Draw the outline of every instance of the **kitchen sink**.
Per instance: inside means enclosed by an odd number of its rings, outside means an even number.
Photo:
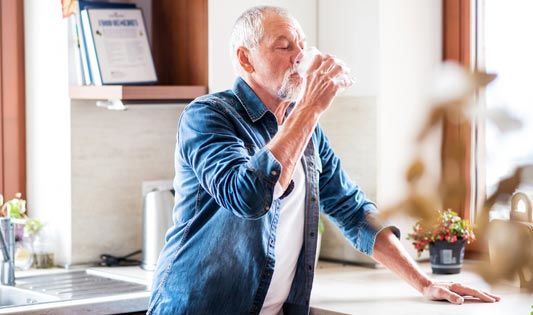
[[[15,287],[7,286],[0,286],[0,308],[14,306],[26,305],[31,304],[49,302],[58,301],[61,299],[57,297]]]
[[[147,286],[142,284],[127,281],[119,280],[93,274],[84,270],[85,271],[71,271],[58,273],[20,277],[16,278],[16,287],[0,285],[0,308],[20,306],[32,304],[74,300],[104,297],[121,294],[144,292],[148,291]]]
[[[92,274],[84,270],[85,271],[73,271],[62,273],[51,274],[31,276],[16,279],[16,287],[43,294],[50,295],[61,300],[65,300],[82,299],[100,297],[131,293],[144,292],[148,291],[147,286],[142,284],[105,277]]]

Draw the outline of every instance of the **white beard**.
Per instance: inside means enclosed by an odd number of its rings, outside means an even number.
[[[280,88],[277,93],[277,97],[278,96],[280,100],[289,101],[296,101],[300,96],[303,84],[297,84],[290,81],[290,75],[295,72],[291,68],[284,77],[283,81]]]

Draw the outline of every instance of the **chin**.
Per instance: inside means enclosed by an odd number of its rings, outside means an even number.
[[[279,99],[286,101],[294,101],[299,94],[303,82],[303,78],[297,73],[292,73],[291,75],[285,76],[282,82],[280,88],[279,86],[277,96],[278,94]]]
[[[300,85],[296,85],[298,86],[287,86],[283,88],[278,91],[278,96],[281,100],[288,101],[295,101],[298,96],[300,93]]]

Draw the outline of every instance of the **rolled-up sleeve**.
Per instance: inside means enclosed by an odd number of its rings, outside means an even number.
[[[322,167],[319,177],[319,193],[321,209],[339,228],[344,235],[356,249],[367,255],[372,255],[377,234],[384,228],[390,228],[397,237],[400,238],[400,233],[399,229],[388,222],[384,222],[379,220],[375,203],[369,200],[361,189],[351,181],[349,177],[343,169],[340,160],[336,155],[331,147],[327,138],[319,126],[315,131],[315,136],[318,153]]]
[[[250,219],[258,218],[267,213],[271,206],[273,199],[274,188],[279,178],[281,171],[281,165],[266,147],[260,149],[253,154],[249,153],[243,141],[238,137],[229,120],[225,115],[224,110],[215,105],[198,102],[192,102],[184,111],[181,116],[178,129],[177,154],[192,168],[201,185],[215,200],[222,207],[243,218]]]

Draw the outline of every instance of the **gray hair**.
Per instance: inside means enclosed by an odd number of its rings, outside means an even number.
[[[292,18],[286,9],[274,6],[257,6],[246,10],[237,18],[232,31],[230,43],[230,54],[232,61],[234,72],[238,75],[242,72],[237,58],[236,51],[241,46],[251,50],[258,46],[264,34],[263,22],[265,13],[274,13],[287,18]]]

